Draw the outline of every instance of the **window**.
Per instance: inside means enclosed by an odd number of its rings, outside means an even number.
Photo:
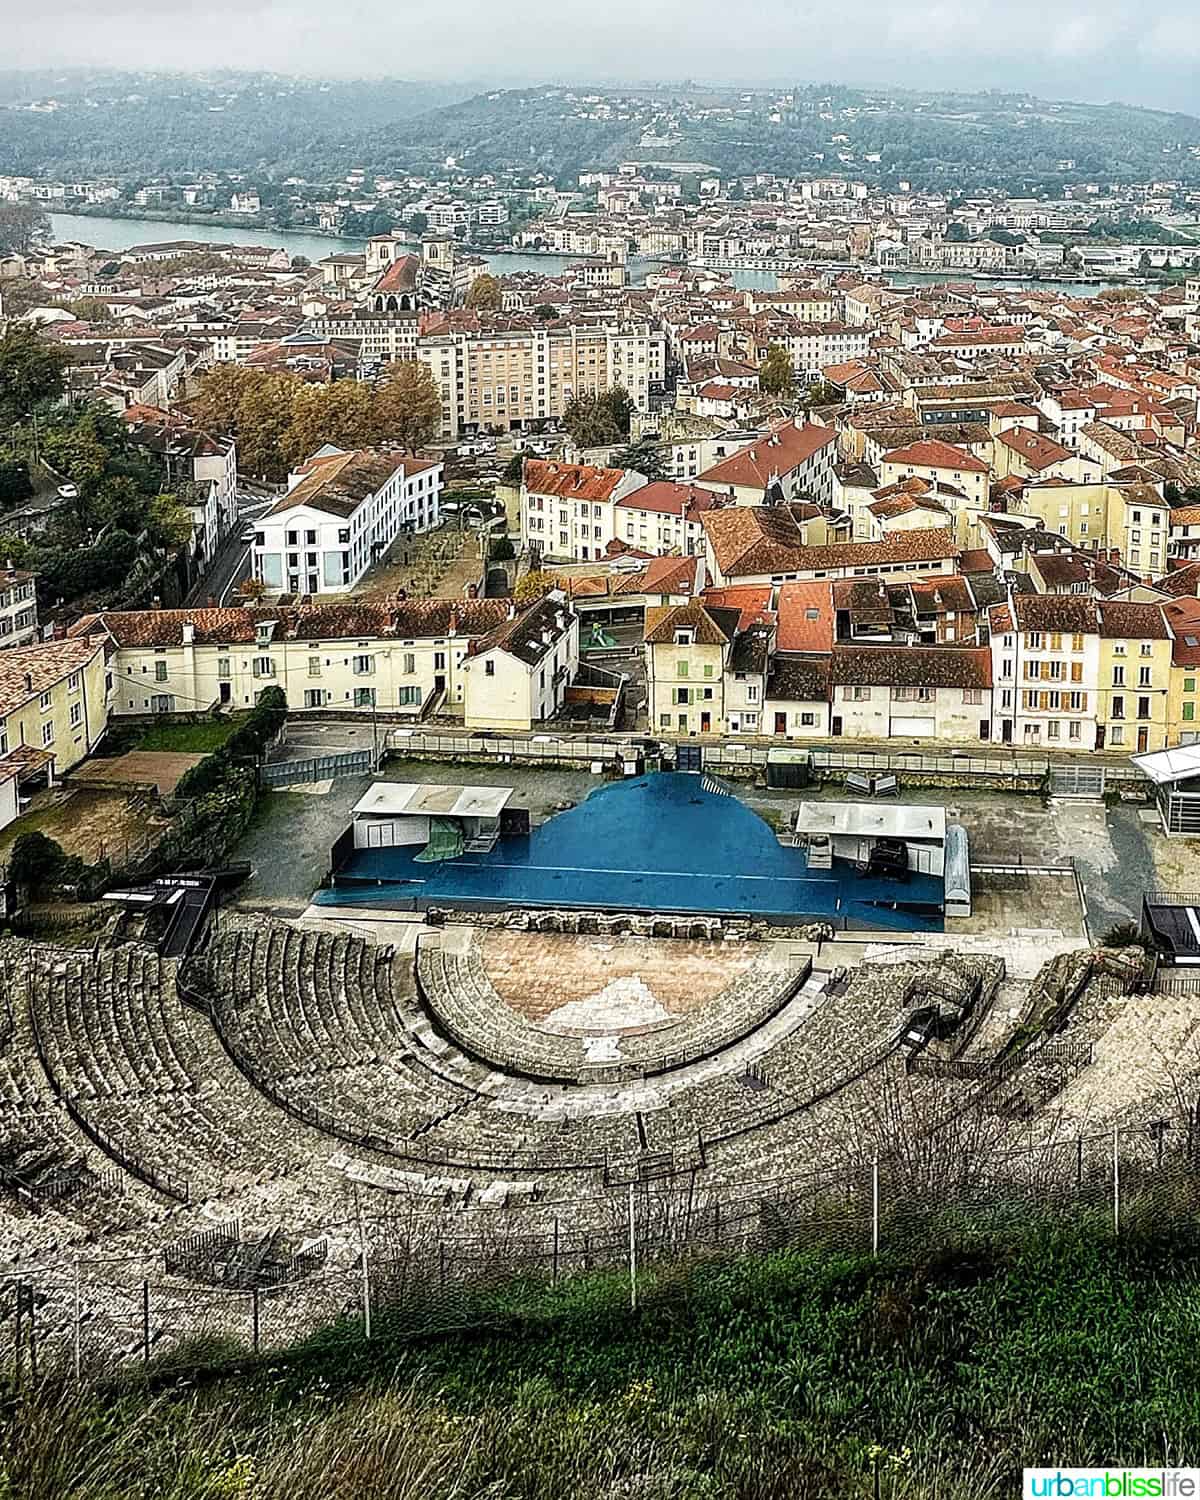
[[[1183,702],[1182,709],[1182,719],[1187,722],[1194,722],[1195,714],[1195,705],[1193,701]]]
[[[1077,720],[1072,720],[1069,724],[1068,738],[1074,740],[1081,740],[1081,723]]]
[[[304,696],[304,706],[307,708],[319,708],[325,705],[325,690],[321,689],[310,689],[305,691]]]
[[[1112,680],[1113,686],[1123,686],[1125,682],[1124,667],[1118,663],[1113,666],[1113,676]]]
[[[1060,738],[1060,720],[1049,720],[1047,723],[1047,738],[1056,740]]]
[[[759,689],[758,685],[752,684],[748,684],[746,690],[746,698],[748,702],[757,702],[759,697]]]
[[[352,660],[352,668],[355,675],[373,675],[373,656],[363,654],[354,656]]]
[[[415,673],[416,669],[415,653],[411,652],[405,652],[403,660],[403,670],[406,675],[411,675]]]
[[[1122,641],[1115,641],[1113,647],[1113,654],[1116,656],[1124,656],[1126,653],[1126,644]]]
[[[673,702],[678,705],[686,705],[690,703],[690,696],[688,688],[675,688],[673,694]]]
[[[1124,700],[1122,695],[1117,695],[1112,698],[1111,709],[1111,717],[1115,719],[1120,719],[1124,717]]]
[[[78,671],[70,675],[68,679],[68,690],[72,693],[80,692],[81,682],[81,675]]]
[[[1137,700],[1137,717],[1140,719],[1149,719],[1151,712],[1151,699],[1147,696],[1139,696]]]
[[[1110,735],[1110,743],[1113,745],[1123,745],[1125,741],[1124,728],[1118,725],[1112,727]]]
[[[676,662],[677,673],[677,677],[682,678],[687,678],[689,674],[689,664],[687,660],[680,660]]]
[[[963,689],[963,705],[978,706],[982,705],[984,700],[983,691],[978,689]]]
[[[158,682],[165,682],[168,678],[168,670],[166,661],[155,661],[155,680]]]
[[[1151,667],[1140,667],[1139,672],[1138,683],[1139,687],[1149,687],[1152,685],[1151,678]]]
[[[268,656],[254,657],[253,666],[253,675],[258,678],[273,678],[275,674],[275,665],[273,659]]]
[[[1071,648],[1074,653],[1082,652],[1084,648],[1084,636],[1080,633],[1075,633],[1072,637],[1072,641]]]
[[[853,686],[846,690],[847,697],[852,701],[860,702],[870,700],[871,690],[869,686]]]
[[[318,655],[309,655],[307,661],[307,675],[311,677],[319,677],[321,674],[321,657]]]
[[[43,746],[48,746],[53,743],[54,737],[54,727],[52,721],[47,721],[42,724],[41,731],[42,742]]]
[[[373,688],[354,688],[353,693],[353,706],[357,708],[373,707],[375,701]]]
[[[1145,640],[1140,643],[1140,655],[1144,657],[1148,657],[1152,655],[1153,651],[1153,646],[1151,641]]]
[[[491,677],[495,677],[495,663],[494,659],[487,659],[484,664],[484,668],[485,676]]]
[[[422,699],[422,688],[418,686],[401,686],[398,693],[398,702],[400,706],[420,706]]]
[[[70,723],[71,727],[76,728],[81,725],[83,716],[82,704],[78,702],[70,704]]]
[[[230,661],[228,657],[222,657],[218,659],[218,678],[222,680],[228,680],[231,674]]]
[[[39,700],[39,706],[42,712],[47,712],[51,710],[53,698],[52,691],[41,692]]]

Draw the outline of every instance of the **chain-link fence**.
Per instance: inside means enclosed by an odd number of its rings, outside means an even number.
[[[744,1193],[706,1190],[702,1170],[631,1184],[605,1198],[561,1204],[537,1215],[537,1232],[517,1234],[505,1213],[437,1211],[400,1195],[378,1193],[353,1220],[299,1237],[311,1248],[288,1260],[290,1279],[255,1274],[254,1243],[242,1259],[243,1285],[212,1284],[202,1258],[208,1240],[227,1246],[240,1225],[189,1239],[178,1254],[80,1259],[66,1269],[14,1271],[0,1281],[0,1359],[21,1383],[53,1370],[84,1382],[135,1371],[162,1374],[231,1367],[256,1356],[295,1352],[311,1340],[406,1339],[553,1315],[562,1284],[585,1273],[609,1273],[631,1300],[686,1284],[715,1257],[803,1248],[888,1257],[966,1247],[1043,1227],[1087,1224],[1114,1235],[1194,1218],[1200,1207],[1200,1133],[1191,1110],[1133,1125],[1001,1149],[975,1126],[880,1156],[845,1163],[837,1172],[760,1183]]]

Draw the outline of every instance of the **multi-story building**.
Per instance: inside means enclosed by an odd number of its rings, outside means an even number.
[[[171,493],[180,483],[194,486],[187,498],[197,530],[196,549],[199,558],[210,559],[223,539],[236,525],[238,505],[238,475],[236,443],[232,438],[215,436],[194,426],[172,412],[145,405],[131,405],[122,414],[130,440],[161,462],[163,473],[163,490]],[[211,492],[211,499],[198,504],[197,493]]]
[[[837,455],[837,434],[833,429],[806,423],[786,422],[774,428],[696,476],[695,485],[727,497],[738,505],[752,506],[806,499],[827,504],[833,496],[833,465]]]
[[[721,501],[708,489],[663,480],[644,485],[615,502],[615,531],[617,540],[638,551],[662,554],[696,555],[703,552],[704,534],[701,517]]]
[[[1018,594],[988,610],[993,670],[993,738],[1007,744],[1082,750],[1095,748],[1100,717],[1100,623],[1095,601],[1088,596],[1069,594],[1034,595]]]
[[[425,334],[418,342],[416,357],[430,369],[442,396],[442,437],[453,439],[465,430],[517,430],[535,423],[560,419],[574,396],[602,391],[615,385],[626,388],[637,411],[649,411],[650,393],[665,380],[666,357],[664,336],[646,324],[592,326],[572,323],[565,327],[538,325]]]
[[[1170,634],[1160,604],[1102,600],[1096,605],[1100,624],[1099,691],[1097,748],[1138,752],[1164,748],[1168,742],[1172,655]]]
[[[616,502],[645,486],[645,477],[636,471],[527,459],[524,464],[520,500],[520,534],[522,545],[537,548],[544,559],[593,561],[604,557],[609,545],[617,536]]]
[[[381,557],[401,532],[420,533],[438,525],[442,462],[368,450],[347,452],[328,444],[289,478],[288,492],[257,520],[253,552],[254,576],[270,591],[292,594],[344,593],[353,589],[370,566]]]
[[[650,723],[659,730],[680,734],[723,733],[727,727],[728,702],[735,681],[734,652],[743,633],[747,638],[742,649],[747,659],[741,666],[737,732],[757,732],[765,696],[765,676],[768,663],[770,626],[764,621],[741,632],[742,609],[737,605],[714,605],[696,598],[683,605],[648,608],[644,634]],[[747,668],[754,680],[746,682]]]
[[[880,485],[886,488],[915,475],[942,487],[947,494],[956,492],[963,497],[955,506],[956,531],[960,541],[966,541],[973,518],[988,507],[990,465],[969,452],[937,439],[925,439],[883,454],[879,464]]]
[[[56,640],[0,652],[0,814],[0,826],[15,815],[15,777],[45,768],[51,777],[69,770],[95,748],[107,728],[107,669],[103,642],[83,638]],[[13,758],[6,767],[3,757]]]
[[[1167,568],[1168,540],[1174,529],[1170,505],[1153,485],[1142,482],[1123,484],[1100,482],[1075,484],[1053,479],[1027,486],[1017,495],[1009,496],[1009,510],[1038,518],[1046,531],[1059,534],[1084,551],[1117,552],[1124,566],[1136,574],[1156,576]]]
[[[110,650],[110,711],[117,716],[249,708],[266,686],[281,688],[291,709],[383,712],[420,718],[439,709],[473,722],[525,728],[558,709],[578,663],[578,621],[558,595],[520,615],[507,600],[446,600],[121,612],[88,616],[72,627],[73,645]]]
[[[918,741],[971,742],[989,737],[992,708],[992,655],[987,647],[863,645],[835,645],[832,653],[830,731],[833,736],[879,739],[911,738]]]
[[[0,571],[0,649],[25,646],[35,642],[38,632],[38,617],[34,574],[9,567]]]

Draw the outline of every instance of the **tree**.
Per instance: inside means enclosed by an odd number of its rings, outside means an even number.
[[[775,344],[770,346],[759,368],[759,388],[765,394],[776,396],[784,396],[791,392],[794,381],[794,371],[791,358],[785,346]]]
[[[416,211],[409,217],[408,224],[409,231],[419,237],[424,235],[428,229],[428,219],[426,214],[420,211]]]
[[[380,428],[384,435],[397,441],[410,453],[414,454],[438,435],[442,421],[441,389],[426,365],[413,361],[394,363],[388,367],[376,396]]]
[[[177,552],[191,542],[194,527],[191,516],[186,508],[180,504],[174,495],[160,494],[151,500],[147,510],[146,531],[151,545],[164,552]]]
[[[553,575],[542,569],[525,574],[516,584],[513,595],[515,601],[521,608],[525,608],[541,600],[556,585]]]
[[[492,542],[489,553],[489,561],[500,562],[512,560],[516,555],[514,546],[510,538],[506,535],[502,535]]]
[[[539,305],[534,309],[535,317],[544,322],[553,321],[557,316],[557,310],[550,304],[544,303]]]
[[[503,294],[500,282],[495,276],[485,273],[473,279],[464,303],[469,308],[484,311],[500,311],[503,306]]]
[[[508,487],[519,488],[523,481],[524,453],[517,452],[512,455],[501,474],[501,484]]]
[[[21,504],[33,495],[33,487],[31,482],[28,463],[24,459],[8,458],[0,458],[0,506],[11,506]]]
[[[563,424],[577,447],[584,448],[610,446],[623,442],[628,439],[633,408],[632,400],[622,386],[614,386],[607,390],[593,394],[586,393],[572,397],[563,414]]]
[[[56,883],[66,864],[67,858],[61,846],[41,831],[37,830],[21,834],[15,840],[9,858],[9,875],[16,885],[31,890],[42,889]]]
[[[50,218],[39,205],[20,202],[0,202],[0,253],[24,254],[29,252],[36,241],[50,236]]]
[[[0,422],[6,425],[28,416],[38,402],[59,397],[64,390],[65,352],[42,338],[35,329],[26,325],[15,325],[0,340]]]
[[[615,452],[610,461],[612,467],[635,471],[642,474],[650,481],[665,480],[671,478],[664,449],[652,440],[644,438]]]

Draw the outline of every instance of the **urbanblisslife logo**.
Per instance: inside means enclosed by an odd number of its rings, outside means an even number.
[[[1037,1468],[1024,1470],[1023,1500],[1147,1500],[1200,1500],[1200,1469],[1103,1467],[1099,1468]]]

